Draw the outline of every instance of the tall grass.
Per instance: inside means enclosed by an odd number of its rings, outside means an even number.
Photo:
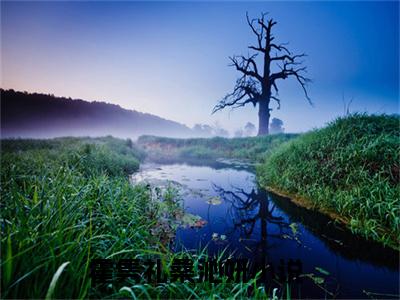
[[[282,191],[287,194],[305,198],[318,208],[327,208],[337,213],[347,219],[350,227],[353,231],[366,237],[381,242],[399,250],[400,222],[400,191],[399,180],[400,146],[399,116],[353,114],[348,117],[338,119],[330,124],[325,128],[307,133],[292,141],[279,147],[273,154],[269,156],[264,164],[258,168],[258,176],[261,183],[265,186]]]
[[[132,282],[115,290],[109,297],[125,297],[145,299],[238,299],[250,298],[255,299],[272,299],[276,300],[281,299],[286,295],[286,286],[275,290],[275,296],[273,296],[273,291],[267,290],[259,281],[260,277],[260,273],[246,282],[235,282],[229,281],[227,277],[223,276],[218,277],[221,281],[218,283],[212,283],[205,281],[199,281],[198,274],[200,261],[208,259],[207,251],[204,249],[196,252],[186,252],[163,254],[166,260],[165,269],[170,269],[173,261],[178,258],[188,258],[192,260],[194,267],[194,282],[168,282],[156,285],[143,282],[139,284]],[[216,258],[218,263],[223,261],[227,258],[226,254],[223,250]],[[236,277],[236,270],[232,275]]]
[[[142,153],[130,142],[107,137],[96,139],[67,138],[51,140],[3,140],[1,160],[1,294],[2,298],[61,298],[65,299],[86,298],[225,298],[229,297],[238,298],[248,297],[267,298],[267,291],[255,285],[255,280],[245,283],[224,283],[216,285],[211,283],[168,283],[157,285],[129,282],[119,286],[114,284],[103,287],[93,287],[90,276],[90,261],[95,258],[108,258],[116,260],[127,258],[160,258],[168,268],[174,258],[186,256],[192,258],[196,267],[200,258],[205,257],[205,252],[194,254],[187,252],[173,254],[152,232],[160,219],[164,215],[162,203],[166,201],[179,201],[178,195],[170,190],[156,197],[147,186],[132,186],[126,175],[138,168]]]
[[[153,222],[145,217],[148,206],[149,193],[145,188],[131,186],[126,175],[139,167],[138,157],[133,154],[136,150],[130,148],[126,141],[108,138],[95,140],[59,139],[52,141],[2,140],[1,173],[1,215],[2,247],[1,264],[2,272],[5,276],[2,281],[2,298],[44,298],[49,290],[49,285],[58,268],[65,262],[71,262],[57,279],[57,286],[53,286],[52,297],[61,298],[72,298],[85,297],[89,295],[90,282],[88,269],[90,260],[95,257],[103,258],[118,252],[128,251],[135,255],[141,253],[140,249],[148,249],[151,238],[149,231]]]
[[[299,135],[296,134],[278,134],[261,137],[231,138],[213,137],[215,138],[197,138],[183,139],[148,136],[141,136],[138,140],[138,145],[144,149],[150,157],[155,158],[186,159],[207,159],[224,158],[247,159],[257,162],[262,161],[267,153],[271,152],[277,147],[283,143]]]

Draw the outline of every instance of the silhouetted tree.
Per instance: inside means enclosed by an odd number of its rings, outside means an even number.
[[[248,47],[257,53],[247,57],[242,55],[230,57],[232,64],[242,75],[236,82],[233,92],[228,94],[214,107],[213,112],[214,113],[227,107],[238,108],[250,103],[259,108],[259,122],[258,135],[265,135],[269,133],[270,106],[271,100],[277,101],[278,109],[280,108],[280,100],[278,97],[278,80],[293,77],[301,86],[307,99],[311,105],[311,101],[306,90],[306,85],[310,80],[303,75],[306,70],[299,59],[305,57],[305,54],[294,55],[288,49],[285,44],[279,44],[274,42],[274,37],[271,32],[274,25],[278,24],[273,19],[265,20],[266,13],[262,13],[260,18],[250,20],[246,14],[248,24],[257,38],[257,44]],[[259,53],[262,57],[262,63],[257,63],[256,59]],[[274,73],[271,68],[276,65],[280,71]]]
[[[218,122],[216,122],[213,127],[213,134],[216,136],[225,137],[229,137],[229,132],[220,126]]]
[[[131,149],[133,149],[133,143],[131,139],[129,137],[126,141],[126,145]]]
[[[247,123],[244,128],[245,130],[245,135],[248,136],[253,136],[255,134],[256,130],[256,128],[254,124],[250,122],[247,122]]]
[[[234,132],[234,137],[241,138],[239,137],[243,137],[244,133],[242,129],[239,129]]]
[[[273,118],[270,124],[270,133],[273,134],[283,133],[284,131],[283,125],[283,121],[277,118]]]
[[[213,128],[210,126],[206,124],[195,124],[193,128],[193,130],[196,136],[207,137],[208,137],[212,136],[213,132]]]

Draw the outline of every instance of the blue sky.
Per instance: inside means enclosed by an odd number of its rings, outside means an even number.
[[[374,113],[399,113],[399,2],[54,2],[1,2],[1,33],[2,87],[33,92],[42,92],[88,100],[98,100],[119,104],[123,107],[151,113],[192,126],[196,123],[218,123],[232,132],[250,121],[257,124],[257,110],[251,106],[233,111],[227,110],[211,115],[212,108],[226,93],[231,91],[238,73],[228,66],[228,55],[249,53],[247,46],[256,41],[245,21],[246,10],[254,18],[264,11],[278,22],[274,33],[278,41],[288,42],[292,52],[307,53],[308,76],[313,80],[308,89],[315,106],[308,105],[300,87],[293,81],[287,80],[280,83],[281,110],[272,110],[272,116],[283,119],[287,132],[299,132],[322,126],[343,113],[343,94],[346,101],[353,99],[350,110]]]

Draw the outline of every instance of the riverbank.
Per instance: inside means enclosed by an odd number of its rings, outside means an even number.
[[[154,161],[162,160],[165,161],[198,159],[205,160],[203,159],[214,160],[219,158],[230,159],[235,159],[248,160],[254,162],[262,162],[268,154],[282,144],[298,136],[298,134],[278,134],[262,137],[228,138],[217,137],[211,138],[192,138],[188,139],[170,138],[150,136],[140,136],[136,144],[147,153],[148,158]]]
[[[178,228],[173,246],[175,252],[184,249],[190,251],[197,250],[200,245],[207,248],[208,255],[211,256],[224,251],[236,257],[247,258],[256,265],[268,257],[272,266],[280,265],[280,259],[287,261],[292,258],[300,259],[303,265],[303,272],[313,277],[306,277],[299,293],[295,287],[291,294],[293,298],[324,298],[324,292],[312,280],[330,282],[328,289],[330,293],[338,291],[337,298],[361,298],[366,297],[362,290],[396,294],[398,274],[398,252],[389,248],[385,248],[377,242],[368,241],[353,234],[343,226],[324,215],[311,209],[302,208],[288,199],[266,191],[256,183],[254,170],[241,168],[235,164],[217,165],[209,165],[207,161],[202,164],[178,163],[163,164],[144,163],[138,173],[134,175],[135,181],[139,180],[160,187],[170,184],[178,186],[185,203],[186,211],[199,216],[204,222],[197,228],[187,226]],[[314,279],[322,275],[317,271],[321,268],[331,274],[325,278]],[[355,275],[341,276],[343,274],[368,274],[364,278]],[[281,289],[278,289],[277,297],[282,297]],[[375,278],[381,278],[378,283]]]
[[[399,250],[400,222],[400,191],[399,180],[400,142],[399,117],[382,115],[378,116],[370,116],[357,114],[344,118],[340,118],[330,124],[325,128],[307,133],[277,149],[267,157],[264,163],[258,167],[258,178],[261,184],[279,192],[294,199],[301,199],[314,209],[330,212],[334,219],[339,219],[346,224],[355,233],[384,244],[395,249]]]
[[[355,233],[398,250],[399,220],[399,166],[400,156],[399,117],[355,115],[335,121],[325,128],[302,135],[282,135],[237,139],[172,139],[142,136],[137,145],[131,141],[112,138],[63,138],[48,140],[1,140],[1,173],[1,244],[2,298],[44,298],[47,294],[54,298],[145,297],[167,298],[206,297],[213,295],[224,298],[230,296],[233,289],[238,297],[245,297],[256,282],[213,285],[209,284],[169,283],[159,286],[144,283],[136,285],[132,282],[124,286],[107,286],[99,288],[91,286],[90,261],[95,258],[125,259],[159,257],[169,268],[174,257],[191,257],[197,263],[206,253],[172,253],[163,239],[173,227],[166,216],[179,214],[180,197],[175,189],[155,190],[145,185],[132,185],[128,176],[137,170],[146,156],[171,159],[222,158],[246,159],[258,163],[257,174],[261,185],[286,196],[311,210],[319,210],[344,223]],[[50,283],[61,266],[70,262],[57,279],[55,288],[50,288]],[[251,296],[271,297],[271,291],[256,289]],[[211,203],[219,203],[221,199],[213,197]],[[205,179],[197,177],[197,185]],[[278,295],[285,296],[283,288]],[[263,193],[259,199],[267,199]]]
[[[145,136],[139,138],[138,145],[153,159],[166,160],[209,159],[224,158],[246,159],[259,164],[257,171],[258,179],[261,185],[291,198],[295,202],[311,209],[318,210],[347,225],[354,233],[381,243],[392,248],[399,250],[400,222],[400,197],[399,174],[400,133],[398,116],[355,114],[332,122],[325,128],[300,135],[281,134],[262,137],[240,138],[229,139],[223,138],[201,139],[176,139]]]
[[[206,251],[173,253],[169,248],[167,236],[173,233],[175,222],[182,211],[178,192],[172,188],[158,189],[143,184],[132,185],[128,176],[137,170],[145,154],[130,141],[106,137],[102,138],[62,138],[47,140],[1,140],[1,155],[1,290],[2,298],[26,299],[81,298],[153,298],[172,299],[217,297],[228,298],[233,290],[237,298],[245,297],[255,283],[255,279],[245,283],[229,283],[224,279],[218,286],[211,283],[169,282],[155,285],[142,276],[140,282],[130,279],[97,285],[93,282],[90,267],[93,259],[110,259],[117,261],[124,259],[160,259],[165,270],[169,270],[175,258],[191,258],[198,273],[198,262],[207,256]],[[258,288],[250,293],[253,297],[266,298],[268,291]]]
[[[279,189],[271,187],[272,186],[265,186],[265,187],[268,191],[285,198],[286,200],[291,202],[300,207],[304,208],[308,210],[315,210],[322,214],[327,216],[331,218],[332,220],[341,222],[342,224],[347,225],[349,224],[349,220],[340,215],[331,209],[321,207],[317,209],[314,203],[308,199],[301,197],[297,195],[288,193]]]
[[[151,244],[155,251],[157,245],[149,232],[153,226],[152,220],[147,217],[152,202],[148,191],[142,187],[133,187],[128,180],[128,174],[137,170],[143,155],[131,142],[108,137],[95,139],[85,138],[64,138],[48,140],[2,140],[1,171],[1,188],[2,210],[1,228],[2,268],[2,298],[44,298],[49,291],[49,286],[53,276],[62,264],[70,262],[58,280],[56,289],[50,294],[51,298],[77,298],[98,297],[102,294],[90,290],[90,261],[94,258],[105,258],[125,251],[131,255],[143,255],[142,249],[150,249]]]

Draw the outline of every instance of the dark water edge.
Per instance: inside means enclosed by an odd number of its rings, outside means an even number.
[[[207,221],[207,225],[200,229],[188,228],[178,228],[176,239],[172,246],[174,251],[186,250],[193,251],[206,247],[209,256],[217,255],[225,250],[235,256],[248,258],[253,266],[268,262],[277,268],[282,260],[286,262],[291,259],[299,259],[303,265],[303,273],[310,275],[304,278],[301,285],[292,285],[292,298],[301,298],[399,298],[399,252],[352,234],[346,227],[333,221],[325,215],[298,206],[286,198],[267,191],[256,184],[253,166],[236,161],[204,161],[194,160],[178,161],[164,162],[146,173],[149,177],[177,182],[181,184],[186,210],[192,214],[196,214]],[[217,197],[222,200],[220,205],[206,204],[207,197]],[[318,285],[312,280],[312,276],[323,278],[323,283]],[[226,236],[225,240],[212,238],[214,234]],[[280,287],[267,280],[267,288]],[[318,267],[329,272],[328,276],[319,272]],[[297,229],[294,235],[293,226]]]
[[[352,260],[357,260],[388,268],[394,271],[398,270],[399,266],[399,252],[389,247],[386,247],[377,242],[368,240],[360,236],[351,233],[351,231],[343,225],[334,221],[327,216],[317,211],[307,209],[293,203],[289,198],[281,196],[269,191],[269,195],[277,206],[291,216],[291,220],[295,222],[300,222],[323,241],[328,248],[346,258]],[[322,228],[321,224],[326,224]]]

